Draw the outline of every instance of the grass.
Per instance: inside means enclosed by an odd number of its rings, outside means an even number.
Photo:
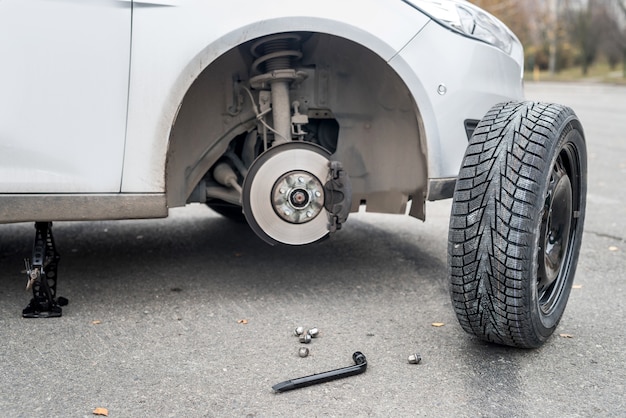
[[[615,84],[626,85],[626,79],[622,65],[618,65],[615,69],[611,69],[608,64],[601,62],[590,67],[587,75],[583,75],[581,67],[573,67],[559,71],[559,73],[551,74],[547,71],[527,71],[525,74],[525,80],[542,81],[578,81],[595,82]]]

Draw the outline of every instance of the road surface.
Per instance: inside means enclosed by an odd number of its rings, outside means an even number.
[[[426,224],[408,217],[361,214],[352,215],[342,231],[324,243],[300,248],[270,247],[254,236],[246,225],[233,223],[198,205],[172,211],[169,219],[141,221],[55,223],[54,232],[62,258],[59,267],[59,294],[71,300],[61,319],[25,320],[19,315],[31,296],[24,291],[23,258],[29,256],[34,229],[31,224],[1,225],[0,235],[0,417],[90,417],[96,407],[108,408],[109,417],[282,416],[489,416],[530,417],[626,415],[625,283],[626,259],[626,88],[591,84],[527,84],[527,97],[572,105],[584,123],[589,148],[589,188],[587,220],[575,287],[557,333],[539,350],[522,350],[485,344],[461,331],[449,301],[446,260],[449,201],[428,204]],[[353,351],[364,352],[370,365],[363,375],[281,394],[272,393],[271,386],[284,380],[351,365]],[[308,345],[311,355],[302,359],[296,354],[301,345],[291,331],[297,326],[318,327],[321,335]],[[421,353],[422,364],[407,364],[408,355]]]

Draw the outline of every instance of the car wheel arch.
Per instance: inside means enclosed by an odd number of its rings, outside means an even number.
[[[202,177],[227,149],[229,141],[250,129],[255,123],[254,114],[248,110],[236,115],[228,115],[224,105],[229,100],[233,101],[232,82],[235,74],[244,79],[248,76],[249,59],[241,55],[241,48],[247,42],[237,43],[227,39],[218,41],[220,53],[216,53],[216,45],[209,46],[195,57],[194,62],[189,64],[173,90],[177,106],[169,132],[165,176],[168,207],[184,205]],[[365,61],[375,63],[380,72],[358,80],[360,92],[367,92],[365,102],[377,101],[376,106],[382,109],[376,117],[386,125],[394,142],[389,148],[396,148],[388,160],[394,162],[394,167],[387,167],[381,178],[360,186],[364,196],[355,198],[355,206],[367,199],[370,211],[398,213],[404,211],[407,199],[414,199],[411,214],[423,220],[423,203],[427,186],[427,162],[424,129],[417,104],[403,81],[382,55],[389,56],[389,51],[375,51],[358,43],[330,33],[306,32],[304,36],[317,36],[325,42],[340,44],[345,48],[353,48],[351,54],[362,57]],[[369,174],[357,171],[376,169],[373,159],[380,158],[381,145],[372,145],[353,138],[344,140],[346,147],[337,151],[338,156],[355,160],[348,162],[357,178],[357,191],[359,179]],[[373,99],[370,82],[380,74],[384,82],[390,84],[394,93],[387,97]],[[349,120],[355,109],[340,109],[344,114],[336,117],[344,120],[344,128],[353,123]],[[366,166],[355,170],[364,161],[358,161],[362,150],[369,154]],[[210,123],[214,128],[220,124],[222,128],[206,135],[206,129]],[[399,98],[402,103],[398,109],[390,109]],[[378,86],[378,94],[390,90],[385,86]],[[372,129],[372,123],[363,123],[362,130]],[[312,60],[330,60],[329,56],[317,56]],[[393,188],[394,195],[391,201],[386,194]],[[208,119],[201,120],[200,115],[213,115]],[[398,186],[391,177],[401,178]],[[364,102],[356,100],[351,107]],[[389,139],[379,134],[380,141]],[[409,171],[403,176],[402,169]],[[397,159],[403,162],[395,165]],[[403,121],[399,129],[398,121]]]

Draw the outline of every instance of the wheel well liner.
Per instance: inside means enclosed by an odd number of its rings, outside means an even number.
[[[303,102],[310,108],[329,110],[340,126],[337,150],[332,158],[342,161],[353,182],[355,211],[360,203],[366,202],[368,211],[396,213],[405,212],[408,199],[413,199],[411,214],[423,219],[423,204],[427,186],[427,163],[425,138],[417,104],[404,83],[384,59],[366,47],[338,36],[315,32],[301,33],[304,58],[297,64],[310,74],[308,79],[291,87],[291,97]],[[249,41],[226,52],[203,69],[187,90],[180,105],[170,133],[166,167],[166,193],[169,207],[184,205],[196,185],[215,162],[223,155],[232,139],[254,128],[257,122],[248,97],[240,99],[236,91],[237,83],[249,81],[252,58],[249,54]],[[236,113],[229,111],[238,99],[245,102],[241,111]]]

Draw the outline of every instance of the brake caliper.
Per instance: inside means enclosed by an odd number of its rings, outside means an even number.
[[[329,220],[328,231],[334,232],[340,229],[342,225],[347,219],[351,208],[352,192],[350,180],[340,161],[329,161],[329,178],[324,187],[325,193],[324,206],[329,215]]]

